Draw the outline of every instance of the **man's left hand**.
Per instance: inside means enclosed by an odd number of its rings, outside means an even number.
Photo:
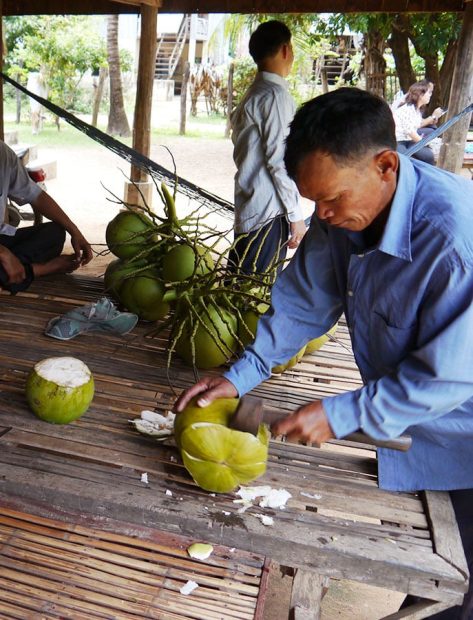
[[[293,249],[297,248],[300,243],[305,235],[307,228],[303,219],[298,221],[290,223],[290,237],[288,243],[288,248]]]
[[[295,442],[299,441],[307,444],[320,446],[320,444],[331,439],[335,438],[322,405],[322,402],[318,400],[301,407],[294,413],[283,420],[276,423],[271,427],[271,432],[275,435],[282,435],[286,436],[288,441]]]

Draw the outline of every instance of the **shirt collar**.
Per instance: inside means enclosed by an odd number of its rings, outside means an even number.
[[[259,71],[256,76],[255,80],[269,81],[281,85],[287,89],[288,85],[287,81],[283,77],[278,74],[272,72],[264,71]]]
[[[399,155],[399,170],[396,189],[392,202],[388,218],[378,249],[386,253],[408,261],[412,261],[411,244],[411,235],[413,207],[416,189],[416,177],[413,165],[409,158],[403,155]]]

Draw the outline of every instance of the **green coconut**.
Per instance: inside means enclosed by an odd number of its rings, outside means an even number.
[[[242,318],[238,323],[238,336],[245,347],[253,342],[256,334],[257,326],[259,319],[268,309],[271,305],[264,302],[257,305],[256,311],[252,309],[246,311],[242,313]]]
[[[281,374],[287,370],[294,367],[302,358],[305,353],[306,347],[305,345],[300,351],[286,362],[286,363],[278,365],[272,369],[272,373],[277,374]]]
[[[240,484],[249,484],[265,472],[267,459],[270,434],[266,425],[260,425],[257,436],[228,428],[229,419],[238,405],[238,399],[218,399],[207,407],[197,408],[194,399],[184,411],[176,417],[175,428],[179,428],[179,434],[175,430],[176,441],[181,449],[181,454],[185,467],[199,486],[207,491],[222,493],[234,491]]]
[[[165,282],[178,282],[188,280],[195,272],[197,276],[210,272],[214,267],[214,262],[207,248],[200,246],[193,247],[185,243],[182,243],[175,246],[165,254],[163,258],[162,276]]]
[[[233,334],[237,334],[237,319],[232,313],[222,308],[217,309],[213,306],[209,306],[208,313],[201,313],[199,323],[193,338],[195,349],[195,367],[202,369],[207,369],[220,366],[228,360],[237,348],[237,341]],[[176,343],[175,349],[178,355],[189,365],[193,365],[191,342],[191,332],[190,327],[183,331]]]
[[[47,422],[59,424],[66,424],[78,418],[86,412],[94,396],[94,380],[89,368],[79,359],[71,357],[53,357],[44,359],[35,364],[27,379],[26,386],[26,396],[28,404],[37,417]]]
[[[120,259],[112,260],[107,267],[104,276],[104,286],[105,292],[113,296],[117,299],[119,299],[119,294],[121,286],[124,280],[129,276],[145,266],[145,262],[140,260],[134,261],[129,261]]]
[[[121,303],[130,311],[138,315],[141,319],[149,321],[156,321],[166,316],[169,311],[169,304],[162,300],[165,292],[164,286],[159,277],[159,273],[154,268],[150,268],[132,277],[125,278],[122,282],[119,294]]]
[[[333,335],[336,331],[338,324],[335,324],[327,333],[319,337],[312,340],[307,344],[306,349],[304,355],[310,354],[318,350],[329,340],[331,335]]]
[[[133,211],[122,211],[115,216],[109,223],[106,230],[106,242],[111,252],[118,257],[122,259],[132,258],[145,249],[146,245],[153,241],[155,228],[151,220],[144,214]]]
[[[206,407],[200,407],[196,405],[197,399],[196,397],[189,402],[184,410],[174,418],[174,435],[176,443],[180,448],[180,438],[183,431],[192,424],[202,422],[208,422],[228,426],[231,417],[236,410],[239,402],[237,398],[228,399],[224,398],[218,399],[214,401]]]

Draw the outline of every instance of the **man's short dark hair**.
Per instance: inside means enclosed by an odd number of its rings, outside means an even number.
[[[391,111],[387,103],[379,97],[357,88],[341,88],[315,98],[302,105],[297,112],[290,126],[290,131],[286,140],[285,163],[289,176],[295,179],[299,165],[308,154],[317,151],[329,155],[336,161],[343,165],[352,164],[372,150],[392,149],[396,151],[395,125]]]
[[[272,20],[260,24],[250,37],[249,46],[249,51],[255,63],[257,64],[269,57],[276,55],[282,45],[291,43],[291,32],[285,24],[276,20]]]

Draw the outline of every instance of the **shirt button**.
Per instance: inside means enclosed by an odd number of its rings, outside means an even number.
[[[348,290],[348,296],[352,297],[353,295],[354,294],[352,290]]]

